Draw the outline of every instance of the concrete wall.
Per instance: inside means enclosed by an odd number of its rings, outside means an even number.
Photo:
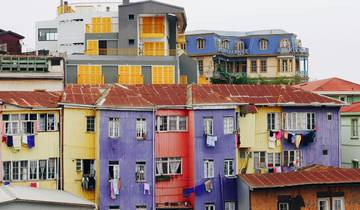
[[[237,179],[237,205],[239,210],[250,210],[250,190],[247,184],[242,181],[240,180],[242,179]]]
[[[58,91],[62,91],[64,87],[63,81],[61,80],[34,80],[20,79],[16,80],[14,79],[8,80],[0,80],[0,91],[30,91],[37,90]]]
[[[232,116],[235,122],[235,110],[198,110],[194,111],[194,122],[195,130],[194,128],[195,160],[194,158],[195,166],[195,186],[205,182],[207,179],[204,178],[204,159],[214,159],[214,178],[212,178],[214,188],[212,192],[208,193],[206,191],[203,195],[196,196],[195,209],[204,209],[205,203],[215,203],[216,209],[223,209],[225,201],[237,201],[236,178],[226,178],[224,175],[224,159],[233,159],[236,173],[236,155],[235,134],[224,134],[223,124],[224,120],[223,117]],[[214,132],[214,136],[217,136],[218,140],[214,148],[206,146],[206,142],[204,134],[203,121],[203,117],[213,117]]]
[[[352,166],[352,160],[356,159],[360,161],[360,140],[357,138],[352,138],[351,135],[351,120],[354,119],[358,119],[359,122],[360,120],[360,113],[355,113],[352,115],[345,115],[344,112],[341,116],[341,146],[342,150],[341,155],[342,153],[341,163],[342,167],[351,168]],[[358,126],[358,130],[360,131],[360,123]]]
[[[126,209],[135,210],[136,205],[146,205],[147,209],[152,209],[152,200],[154,195],[153,176],[154,169],[153,168],[153,116],[152,112],[132,111],[100,111],[100,126],[99,136],[100,134],[98,153],[99,151],[99,160],[101,177],[98,177],[97,181],[100,182],[99,197],[100,202],[99,205],[100,209],[108,209],[110,205],[119,205],[121,209]],[[120,193],[114,201],[110,197],[109,172],[108,167],[109,161],[119,161],[120,167],[120,183],[121,181]],[[151,189],[150,195],[144,193],[144,183],[135,183],[135,173],[136,161],[146,161],[146,183],[150,183]],[[108,121],[109,117],[118,117],[120,120],[120,138],[116,139],[110,139],[108,136]],[[147,123],[147,139],[144,141],[140,141],[136,140],[136,118],[145,118]]]
[[[185,54],[184,54],[179,57],[180,73],[180,75],[187,75],[188,84],[197,83],[198,81],[198,72],[197,63],[196,61]]]
[[[48,204],[33,202],[9,202],[11,203],[0,204],[0,209],[3,210],[93,210],[93,208],[85,207],[81,207],[74,205],[53,204]]]

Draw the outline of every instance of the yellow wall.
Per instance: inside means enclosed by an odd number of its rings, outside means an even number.
[[[87,191],[83,190],[81,185],[82,177],[82,172],[76,172],[76,159],[86,159],[95,160],[95,132],[86,132],[86,116],[95,116],[95,111],[88,109],[79,109],[65,108],[64,111],[64,190],[66,191],[82,197],[91,201],[95,201],[95,190]],[[95,174],[98,178],[99,173]]]
[[[284,77],[292,77],[296,75],[295,68],[295,58],[293,58],[292,67],[292,71],[286,72],[279,72],[279,58],[275,57],[268,57],[266,58],[267,62],[267,71],[265,72],[261,72],[260,61],[264,59],[251,58],[247,58],[247,73],[248,77],[255,78],[259,77],[270,78],[283,76]],[[253,60],[257,60],[257,71],[256,73],[251,71],[251,61]]]
[[[54,131],[42,132],[38,132],[35,135],[35,145],[33,148],[29,149],[26,145],[22,145],[20,151],[15,151],[14,149],[7,147],[5,143],[0,143],[0,149],[1,157],[2,161],[13,161],[36,160],[47,160],[50,158],[59,158],[59,128]],[[53,180],[39,180],[17,181],[11,181],[11,185],[22,186],[30,186],[30,183],[38,182],[40,188],[53,189],[57,189],[57,180],[55,179]],[[4,114],[26,114],[24,113],[39,114],[44,113],[55,114],[55,122],[56,128],[59,121],[59,110],[40,111],[30,110],[22,110],[6,111],[6,110],[1,113]],[[58,159],[56,165],[59,165]]]
[[[257,107],[258,112],[255,114],[248,113],[245,117],[240,117],[240,130],[241,146],[241,151],[252,152],[264,151],[270,153],[276,153],[281,152],[281,146],[277,146],[273,149],[268,147],[268,142],[269,132],[267,129],[267,114],[273,112],[277,112],[281,113],[281,107]],[[249,160],[247,169],[247,173],[255,173],[253,155]],[[237,156],[237,165],[239,170],[245,163],[245,159],[240,159],[239,153]],[[280,126],[281,129],[281,123]]]

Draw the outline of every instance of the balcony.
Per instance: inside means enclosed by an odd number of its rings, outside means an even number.
[[[134,48],[106,48],[100,49],[102,48],[98,49],[87,49],[85,52],[86,55],[97,55],[116,56],[175,56],[177,55],[177,51],[176,49],[166,50],[145,50]]]
[[[165,28],[164,24],[140,24],[140,38],[144,39],[145,38],[164,38],[165,36]]]
[[[309,49],[304,47],[289,48],[283,47],[282,48],[278,48],[277,52],[280,54],[288,54],[292,53],[299,54],[309,54]]]
[[[75,12],[71,6],[67,5],[61,5],[57,7],[57,14],[59,15],[69,13],[73,13]]]
[[[248,50],[246,49],[241,50],[233,49],[219,48],[217,49],[218,53],[220,53],[225,55],[234,56],[239,56],[248,54]]]
[[[119,25],[117,24],[86,24],[86,33],[118,33],[119,31]]]

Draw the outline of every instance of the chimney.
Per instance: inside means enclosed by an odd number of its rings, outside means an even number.
[[[127,5],[130,4],[130,0],[123,0],[123,5]]]
[[[68,1],[65,1],[64,4],[66,7],[68,5]]]
[[[108,7],[110,6],[106,7],[106,12],[110,12],[110,7]]]

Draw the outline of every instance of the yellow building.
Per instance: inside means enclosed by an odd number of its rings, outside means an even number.
[[[60,166],[60,111],[57,104],[62,94],[58,92],[32,91],[14,92],[1,91],[0,98],[1,103],[0,108],[1,113],[0,122],[2,141],[0,145],[0,162],[2,167],[0,167],[0,182],[3,184],[8,182],[12,185],[23,186],[35,186],[48,189],[58,189],[60,184],[59,174]]]

